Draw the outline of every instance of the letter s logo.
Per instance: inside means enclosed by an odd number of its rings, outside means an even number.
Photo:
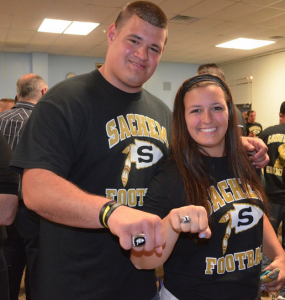
[[[230,213],[231,217],[231,229],[235,228],[235,232],[238,233],[249,229],[255,226],[263,216],[263,210],[259,207],[255,205],[251,204],[249,204],[235,203],[234,205],[233,203],[234,209],[235,210],[231,210],[227,213]]]
[[[137,150],[138,158],[138,162],[141,163],[149,163],[153,161],[153,146],[151,145],[149,146],[140,146]]]
[[[149,142],[141,140],[135,139],[135,144],[131,144],[130,147],[130,159],[132,163],[136,163],[136,168],[139,169],[149,167],[157,163],[163,156],[163,154],[161,150],[155,145]]]
[[[254,219],[252,215],[250,214],[246,214],[248,213],[252,213],[252,207],[247,207],[249,208],[245,208],[239,211],[238,216],[240,221],[237,224],[238,228],[240,226],[250,225],[249,224],[253,223]],[[241,221],[244,220],[244,222]]]

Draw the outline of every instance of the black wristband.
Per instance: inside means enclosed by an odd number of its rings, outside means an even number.
[[[105,218],[108,211],[111,207],[111,206],[116,204],[117,202],[115,200],[111,200],[113,201],[110,201],[104,204],[100,211],[99,216],[99,220],[102,226],[106,228],[108,228],[106,221],[105,223]]]
[[[107,228],[109,228],[107,222],[108,224],[108,220],[110,216],[114,211],[114,210],[118,208],[120,206],[125,204],[120,203],[116,203],[112,205],[106,214],[105,219],[105,221],[104,219],[106,226],[107,224]]]

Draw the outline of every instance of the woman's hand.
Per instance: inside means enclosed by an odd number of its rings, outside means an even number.
[[[171,210],[168,216],[169,221],[172,227],[177,233],[184,232],[199,233],[200,238],[211,238],[211,231],[208,225],[208,219],[207,212],[205,208],[201,206],[196,206],[190,205]],[[188,220],[187,216],[189,218],[189,222]]]

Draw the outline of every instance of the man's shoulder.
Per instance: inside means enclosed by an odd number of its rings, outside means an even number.
[[[269,134],[285,134],[285,124],[279,124],[271,126],[267,128],[262,132]]]
[[[149,105],[157,106],[156,107],[157,110],[157,107],[162,110],[166,113],[170,113],[168,114],[172,115],[172,113],[170,109],[165,102],[164,102],[156,96],[147,91],[148,90],[143,89],[142,91],[144,96],[147,100]]]
[[[266,128],[266,129],[262,131],[259,137],[264,140],[269,136],[271,135],[284,134],[285,134],[285,124],[277,124],[279,125],[274,125]]]
[[[48,91],[57,89],[58,90],[62,89],[66,90],[66,88],[71,89],[75,89],[82,85],[85,86],[89,84],[90,84],[94,85],[98,81],[94,80],[94,75],[96,78],[96,72],[92,71],[94,72],[91,72],[75,76],[71,78],[67,79],[64,80],[54,85],[54,86]]]

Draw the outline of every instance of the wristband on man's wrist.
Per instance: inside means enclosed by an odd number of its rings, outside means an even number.
[[[99,216],[99,220],[102,226],[106,228],[109,228],[107,224],[108,220],[110,216],[114,211],[115,209],[124,204],[116,202],[115,199],[104,204],[100,211]]]

